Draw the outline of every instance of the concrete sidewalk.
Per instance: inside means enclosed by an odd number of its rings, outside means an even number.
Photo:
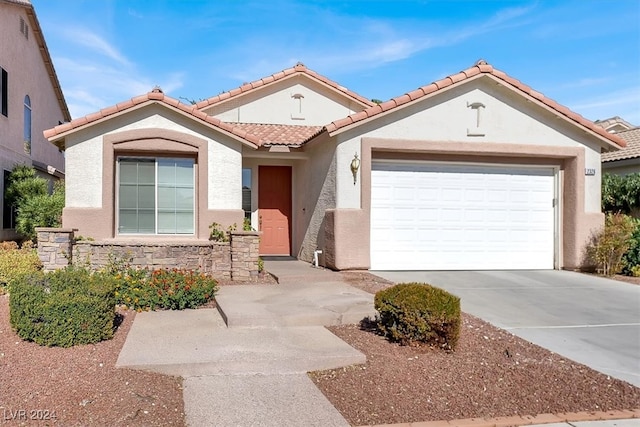
[[[267,263],[267,268],[276,272],[283,284],[227,286],[221,289],[216,297],[218,309],[146,312],[137,315],[118,359],[117,366],[151,371],[183,377],[186,423],[191,426],[217,425],[224,426],[349,426],[347,422],[315,386],[306,373],[311,371],[337,368],[366,362],[365,356],[329,332],[324,326],[358,322],[373,312],[373,296],[340,282],[340,273],[314,268],[301,261]]]

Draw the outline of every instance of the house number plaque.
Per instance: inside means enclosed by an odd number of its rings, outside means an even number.
[[[596,173],[596,169],[594,168],[585,168],[585,175],[588,176],[594,176]]]

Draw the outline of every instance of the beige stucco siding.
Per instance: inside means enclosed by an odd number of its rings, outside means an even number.
[[[25,7],[3,2],[0,5],[0,65],[8,74],[8,116],[0,115],[0,156],[3,168],[10,169],[17,163],[31,164],[32,160],[52,166],[59,170],[64,170],[64,155],[43,137],[43,131],[57,125],[65,119],[53,88],[35,36],[32,30],[35,25],[28,16]],[[25,153],[23,141],[24,109],[24,95],[29,95],[32,108],[31,155]],[[21,17],[29,27],[27,38],[20,30],[20,21]]]
[[[67,162],[66,206],[74,208],[102,208],[102,179],[104,174],[102,168],[103,140],[105,135],[136,129],[167,129],[206,139],[208,143],[208,181],[207,208],[212,209],[241,209],[241,173],[240,166],[242,162],[241,143],[207,128],[194,123],[178,114],[170,112],[163,107],[149,106],[129,114],[112,119],[105,123],[93,126],[88,131],[78,131],[67,138],[66,158]]]
[[[322,126],[340,117],[344,117],[362,109],[359,105],[352,101],[347,100],[330,89],[303,76],[297,76],[263,88],[259,91],[234,98],[203,110],[208,113],[226,122],[255,123],[263,123]]]
[[[600,147],[589,137],[564,121],[545,111],[489,79],[477,79],[463,86],[453,89],[377,119],[369,123],[337,135],[339,146],[337,152],[337,208],[357,208],[361,207],[360,186],[353,184],[353,177],[348,166],[356,152],[360,153],[361,138],[368,137],[457,143],[461,142],[488,143],[568,147],[585,147],[585,167],[595,169],[597,174],[585,178],[585,212],[600,212]],[[476,130],[477,112],[467,105],[482,102],[480,128]],[[470,129],[477,135],[467,135]]]

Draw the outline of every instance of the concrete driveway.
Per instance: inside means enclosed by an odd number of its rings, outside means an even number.
[[[373,271],[372,273],[395,282],[425,282],[442,288],[460,297],[462,310],[483,319],[520,337],[613,377],[621,379],[640,387],[640,286],[568,271],[497,271],[393,272]]]

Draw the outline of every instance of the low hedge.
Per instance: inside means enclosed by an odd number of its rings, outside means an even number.
[[[108,274],[92,273],[85,269],[69,267],[52,273],[39,272],[21,277],[13,282],[10,287],[10,323],[21,338],[48,346],[68,347],[79,344],[93,343],[112,338],[114,332],[115,308],[116,303],[114,279]]]
[[[391,340],[406,345],[430,344],[450,350],[455,349],[459,338],[461,321],[460,298],[443,290],[424,283],[405,283],[377,292],[374,299],[375,309],[379,312],[378,327],[385,336]]]

